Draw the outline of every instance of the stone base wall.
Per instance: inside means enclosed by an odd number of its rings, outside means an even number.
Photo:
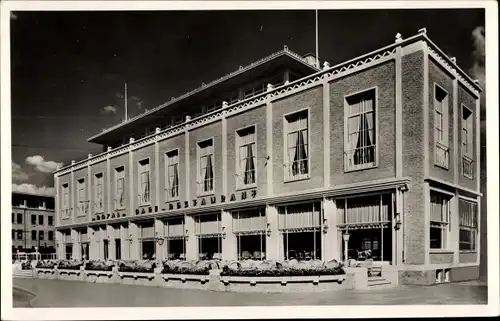
[[[432,285],[449,282],[455,282],[473,280],[479,279],[479,266],[467,266],[463,267],[452,267],[434,268],[418,270],[411,270],[399,271],[399,283],[403,285]]]

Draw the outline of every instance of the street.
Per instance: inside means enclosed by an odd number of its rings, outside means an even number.
[[[451,283],[434,286],[404,286],[393,288],[373,290],[356,290],[320,293],[293,293],[287,294],[214,292],[208,291],[180,289],[170,289],[153,287],[112,284],[101,284],[72,281],[49,280],[43,279],[23,279],[13,278],[13,286],[38,294],[30,303],[32,307],[136,307],[201,306],[261,306],[302,305],[378,305],[431,304],[487,304],[487,287],[476,282]],[[31,298],[31,295],[24,294],[20,291],[14,291],[14,307],[26,307]]]

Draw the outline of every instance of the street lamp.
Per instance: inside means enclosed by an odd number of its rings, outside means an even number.
[[[348,260],[348,244],[350,237],[350,235],[348,231],[348,227],[346,224],[346,230],[344,234],[343,233],[344,247],[345,248],[344,255],[344,260],[346,264]]]

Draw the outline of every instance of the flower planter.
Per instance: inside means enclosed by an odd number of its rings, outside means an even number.
[[[182,274],[178,274],[166,273],[161,275],[161,287],[174,288],[201,289],[208,289],[211,277],[210,275],[204,275]]]
[[[151,272],[118,272],[118,275],[121,280],[122,285],[123,284],[134,285],[138,285],[155,286],[157,285],[155,281],[156,275],[155,273]]]
[[[84,272],[85,280],[86,282],[97,283],[115,283],[113,276],[116,274],[112,271],[88,270],[85,270]]]
[[[80,274],[81,276],[82,272],[80,269],[76,270],[72,269],[58,269],[58,279],[60,280],[77,281],[81,281]]]
[[[35,277],[42,279],[57,279],[56,270],[51,268],[36,268],[35,271]]]

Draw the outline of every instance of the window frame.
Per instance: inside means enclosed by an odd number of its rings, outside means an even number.
[[[244,190],[254,188],[257,186],[258,175],[258,169],[257,130],[257,124],[255,123],[250,125],[239,128],[235,130],[235,167],[236,171],[235,178],[235,182],[236,190]],[[240,147],[243,146],[240,141],[241,137],[239,133],[248,129],[253,128],[254,132],[254,138],[252,142],[245,145],[246,146],[253,143],[255,146],[255,154],[253,155],[254,161],[254,182],[249,184],[244,184],[243,180],[239,177],[240,173],[244,175],[244,171],[245,170],[241,171],[240,166]]]
[[[61,183],[62,193],[62,202],[61,206],[62,214],[62,218],[65,219],[69,218],[70,216],[69,210],[70,206],[70,184],[68,183],[63,183],[62,185]]]
[[[23,240],[24,236],[24,231],[21,229],[17,229],[16,232],[17,236],[16,234],[17,240]]]
[[[164,164],[165,184],[165,202],[176,201],[180,199],[180,148],[175,148],[170,150],[169,150],[164,153]],[[169,178],[170,176],[169,168],[174,165],[177,165],[178,182],[177,187],[177,196],[172,197],[169,191],[171,187]],[[176,153],[177,159],[177,163],[170,163],[171,158],[168,154],[173,155],[171,154]]]
[[[47,237],[48,241],[53,241],[54,239],[54,235],[53,231],[48,231],[48,233]]]
[[[38,217],[38,225],[39,225],[43,226],[45,222],[44,217],[43,215],[39,214]]]
[[[37,239],[37,234],[38,234],[36,230],[32,230],[31,233],[31,239],[32,241],[36,241]]]
[[[429,243],[427,247],[430,253],[437,252],[447,252],[451,251],[452,246],[451,242],[452,226],[452,221],[453,215],[452,211],[455,200],[455,194],[441,189],[430,187],[429,190],[429,231]],[[446,221],[435,221],[432,218],[432,193],[440,194],[442,200],[447,200],[447,205]],[[430,231],[433,228],[441,228],[441,244],[439,248],[431,248]],[[439,226],[432,226],[434,221],[435,225],[441,225]],[[443,206],[442,202],[440,206]]]
[[[95,214],[99,214],[104,213],[104,174],[103,172],[99,172],[94,174],[94,212]],[[102,207],[98,207],[98,199],[99,193],[98,195],[99,190],[98,188],[100,184],[101,188]],[[101,182],[101,184],[98,183]]]
[[[450,164],[450,126],[449,122],[450,96],[449,92],[440,85],[434,81],[433,92],[433,121],[434,153],[434,165],[443,169],[449,170]],[[442,122],[441,135],[444,136],[440,139],[438,139],[436,129],[436,117],[438,102],[437,96],[438,90],[443,91],[446,95],[444,99],[446,100],[446,109],[441,111]],[[442,164],[437,161],[438,157],[437,156],[439,150],[443,150],[446,164]]]
[[[197,196],[199,197],[204,196],[215,195],[216,182],[215,181],[216,172],[215,159],[216,161],[215,152],[215,137],[214,136],[202,139],[196,142],[197,154],[197,183]],[[212,146],[212,167],[213,171],[212,186],[212,190],[208,191],[203,191],[203,185],[205,180],[201,176],[201,149],[200,145],[211,140]],[[202,155],[207,156],[208,154]]]
[[[85,206],[87,205],[88,207],[87,193],[86,182],[85,177],[80,177],[82,178],[77,179],[77,188],[76,192],[77,194],[77,198],[76,196],[78,206],[77,207],[77,216],[83,216],[86,214],[87,210],[85,210]],[[82,199],[83,196],[83,201]]]
[[[353,92],[347,94],[343,96],[344,106],[344,146],[343,150],[344,168],[345,173],[365,170],[379,167],[379,102],[378,104],[379,96],[379,90],[377,85]],[[349,113],[349,109],[352,105],[348,101],[358,96],[366,95],[373,90],[374,103],[373,101],[374,125],[375,129],[374,134],[375,141],[374,156],[374,161],[366,164],[360,164],[350,167],[348,163],[347,149],[349,145],[349,119],[353,116]],[[363,113],[357,113],[360,115]]]
[[[479,237],[479,211],[478,213],[479,208],[478,203],[476,199],[470,198],[463,196],[459,196],[458,201],[459,202],[458,207],[458,218],[459,222],[458,231],[459,253],[475,253],[478,251]],[[461,201],[473,204],[475,207],[475,219],[473,216],[472,218],[475,222],[476,226],[467,226],[461,224],[462,218],[461,219],[462,212],[460,206]],[[471,239],[474,242],[471,242],[471,247],[473,244],[473,248],[467,249],[460,249],[460,243],[466,243],[461,241],[460,236],[462,230],[466,230],[471,234]]]
[[[125,166],[123,165],[114,168],[114,193],[115,197],[114,200],[114,204],[115,210],[121,210],[126,208],[126,200],[125,175],[126,177],[125,170]],[[118,184],[119,180],[123,180],[123,205],[120,204],[118,197]],[[123,169],[119,172],[118,169]]]
[[[16,224],[23,224],[23,219],[24,221],[23,214],[21,213],[17,213],[16,216]]]
[[[38,240],[43,241],[45,237],[45,234],[43,230],[39,230],[38,233]]]
[[[137,186],[139,190],[138,191],[138,206],[141,207],[146,206],[150,206],[152,203],[152,186],[151,177],[152,179],[151,170],[151,161],[150,157],[146,157],[137,161],[138,167],[138,182]],[[146,166],[146,164],[140,164],[144,162],[147,161],[147,170],[149,186],[149,192],[148,190],[149,196],[147,201],[143,201],[142,186],[142,174],[147,172],[143,170]]]
[[[462,166],[462,175],[466,178],[470,179],[474,179],[474,122],[474,111],[464,104],[461,104],[461,127],[460,142],[461,149],[462,158],[461,156]],[[467,174],[465,168],[467,163],[470,167],[471,171],[470,175]],[[464,108],[470,113],[468,117],[464,120]],[[468,132],[467,133],[467,139],[468,140],[464,141],[464,131]],[[464,151],[464,145],[468,149]],[[470,148],[470,151],[467,150]]]
[[[282,118],[283,126],[283,157],[284,183],[305,180],[311,179],[311,162],[312,158],[311,151],[311,137],[310,133],[311,123],[311,117],[310,106],[287,113],[283,114]],[[307,159],[307,173],[291,176],[289,167],[294,165],[288,164],[288,137],[290,133],[288,130],[288,127],[290,123],[288,119],[299,114],[305,112],[307,115]],[[304,129],[300,129],[301,132]],[[294,132],[298,132],[298,130]]]

